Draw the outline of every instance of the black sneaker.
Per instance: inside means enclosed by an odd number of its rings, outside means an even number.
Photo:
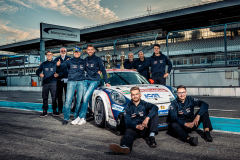
[[[47,116],[47,111],[43,111],[43,113],[39,116],[42,118]]]
[[[125,146],[126,145],[121,146],[117,144],[112,144],[111,143],[110,148],[114,153],[118,153],[129,154],[130,152],[130,148]]]
[[[204,138],[206,142],[212,142],[213,140],[213,138],[211,136],[209,131],[205,131],[207,132],[204,132]]]
[[[65,119],[62,123],[62,125],[67,125],[69,122],[66,120]]]
[[[59,111],[58,113],[55,109],[53,112],[53,116],[60,116]]]
[[[189,142],[191,146],[197,146],[198,144],[198,137],[190,137],[187,141]]]
[[[154,148],[158,147],[157,146],[157,142],[156,144],[155,138],[156,137],[153,136],[149,137],[149,139],[148,143],[149,147]]]

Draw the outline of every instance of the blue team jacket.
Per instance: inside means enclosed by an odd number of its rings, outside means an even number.
[[[183,119],[187,119],[194,115],[194,106],[198,106],[201,107],[198,113],[196,114],[200,115],[200,117],[207,112],[208,112],[209,105],[206,103],[202,101],[195,98],[193,98],[189,96],[187,96],[185,100],[184,105],[181,102],[178,98],[171,102],[170,110],[171,122],[175,122],[183,126],[184,126],[185,122],[184,123]]]
[[[98,58],[95,54],[90,57],[89,56],[85,58],[85,64],[86,75],[85,79],[88,80],[96,81],[100,81],[100,76],[98,72],[99,71],[101,70],[102,73],[104,78],[105,83],[108,83],[108,80],[105,68],[103,64],[103,60],[99,57]]]
[[[144,58],[144,61],[142,61],[139,59],[135,60],[131,65],[131,70],[133,68],[138,70],[144,63],[146,63],[147,60]],[[149,67],[146,67],[146,68],[140,71],[139,73],[147,79],[149,79],[149,73],[148,75],[149,71]]]
[[[63,71],[62,69],[63,75],[58,77],[58,79],[64,78],[68,78],[68,68],[64,68]],[[60,58],[61,64],[67,60],[68,58],[71,59],[71,57],[66,55],[64,59],[64,61],[61,57],[61,56],[55,58],[54,61],[57,62],[58,62]],[[58,68],[60,69],[60,65]]]
[[[53,61],[46,61],[42,63],[39,67],[36,72],[37,77],[38,76],[43,72],[44,75],[43,80],[43,84],[51,83],[55,83],[57,82],[57,78],[55,77],[54,76],[55,72],[58,73],[59,76],[62,76],[63,75],[63,71],[62,73],[58,68],[57,70],[57,62],[56,62],[52,60]]]
[[[160,56],[156,56],[155,53],[150,57],[148,59],[138,70],[138,72],[140,72],[145,69],[149,67],[150,65],[151,67],[152,77],[162,77],[165,73],[165,69],[166,65],[168,65],[168,69],[167,73],[170,73],[172,68],[172,64],[170,60],[163,54],[160,51]]]
[[[68,80],[71,81],[78,81],[85,80],[85,60],[84,60],[80,58],[74,58],[76,57],[72,58],[71,59],[66,61],[60,65],[62,71],[63,70],[66,68],[68,69]]]
[[[127,60],[123,63],[125,69],[132,69],[131,63],[132,65],[134,61],[130,62],[131,61]]]
[[[131,100],[126,107],[124,109],[124,118],[127,129],[128,128],[136,129],[136,126],[142,123],[146,117],[149,117],[151,119],[154,115],[158,114],[158,107],[156,105],[146,102],[142,100],[140,100],[140,102],[137,107]]]

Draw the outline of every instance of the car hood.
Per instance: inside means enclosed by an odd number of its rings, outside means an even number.
[[[147,102],[155,104],[168,103],[175,99],[174,95],[172,93],[166,86],[154,84],[140,84],[138,85],[126,85],[116,86],[106,87],[106,88],[117,91],[121,93],[130,100],[131,98],[130,89],[135,86],[137,86],[140,88],[141,94],[141,99]]]

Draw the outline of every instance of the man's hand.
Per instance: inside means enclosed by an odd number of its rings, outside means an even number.
[[[165,73],[163,77],[166,78],[168,77],[169,73]]]
[[[70,59],[69,57],[66,61]]]
[[[142,125],[142,124],[139,125],[138,126],[137,124],[136,129],[141,130],[145,129],[144,128]]]
[[[58,77],[59,76],[55,71],[54,77]]]
[[[57,66],[60,66],[61,64],[60,58],[58,62],[57,61]]]
[[[132,69],[130,70],[137,71],[137,69],[136,69]]]
[[[112,86],[108,83],[106,83],[106,86],[108,87]]]
[[[200,119],[200,115],[197,115],[193,121],[193,124],[196,126],[198,126],[198,123]]]
[[[40,77],[43,78],[44,76],[43,72],[42,74],[41,72]]]
[[[188,128],[193,128],[194,127],[194,123],[192,122],[187,122],[189,123],[185,123],[185,126]]]
[[[101,75],[103,73],[100,71],[98,71],[98,74]]]
[[[148,128],[148,126],[147,125],[150,119],[149,117],[146,117],[144,121],[142,122],[142,126],[146,128]]]

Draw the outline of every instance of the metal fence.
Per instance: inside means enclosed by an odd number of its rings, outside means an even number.
[[[173,31],[169,32],[167,36],[166,44],[162,44],[162,51],[167,54],[170,59],[175,67],[194,66],[230,66],[240,64],[240,22],[236,22],[234,23],[230,23],[219,25],[210,26],[190,29],[185,30]]]

